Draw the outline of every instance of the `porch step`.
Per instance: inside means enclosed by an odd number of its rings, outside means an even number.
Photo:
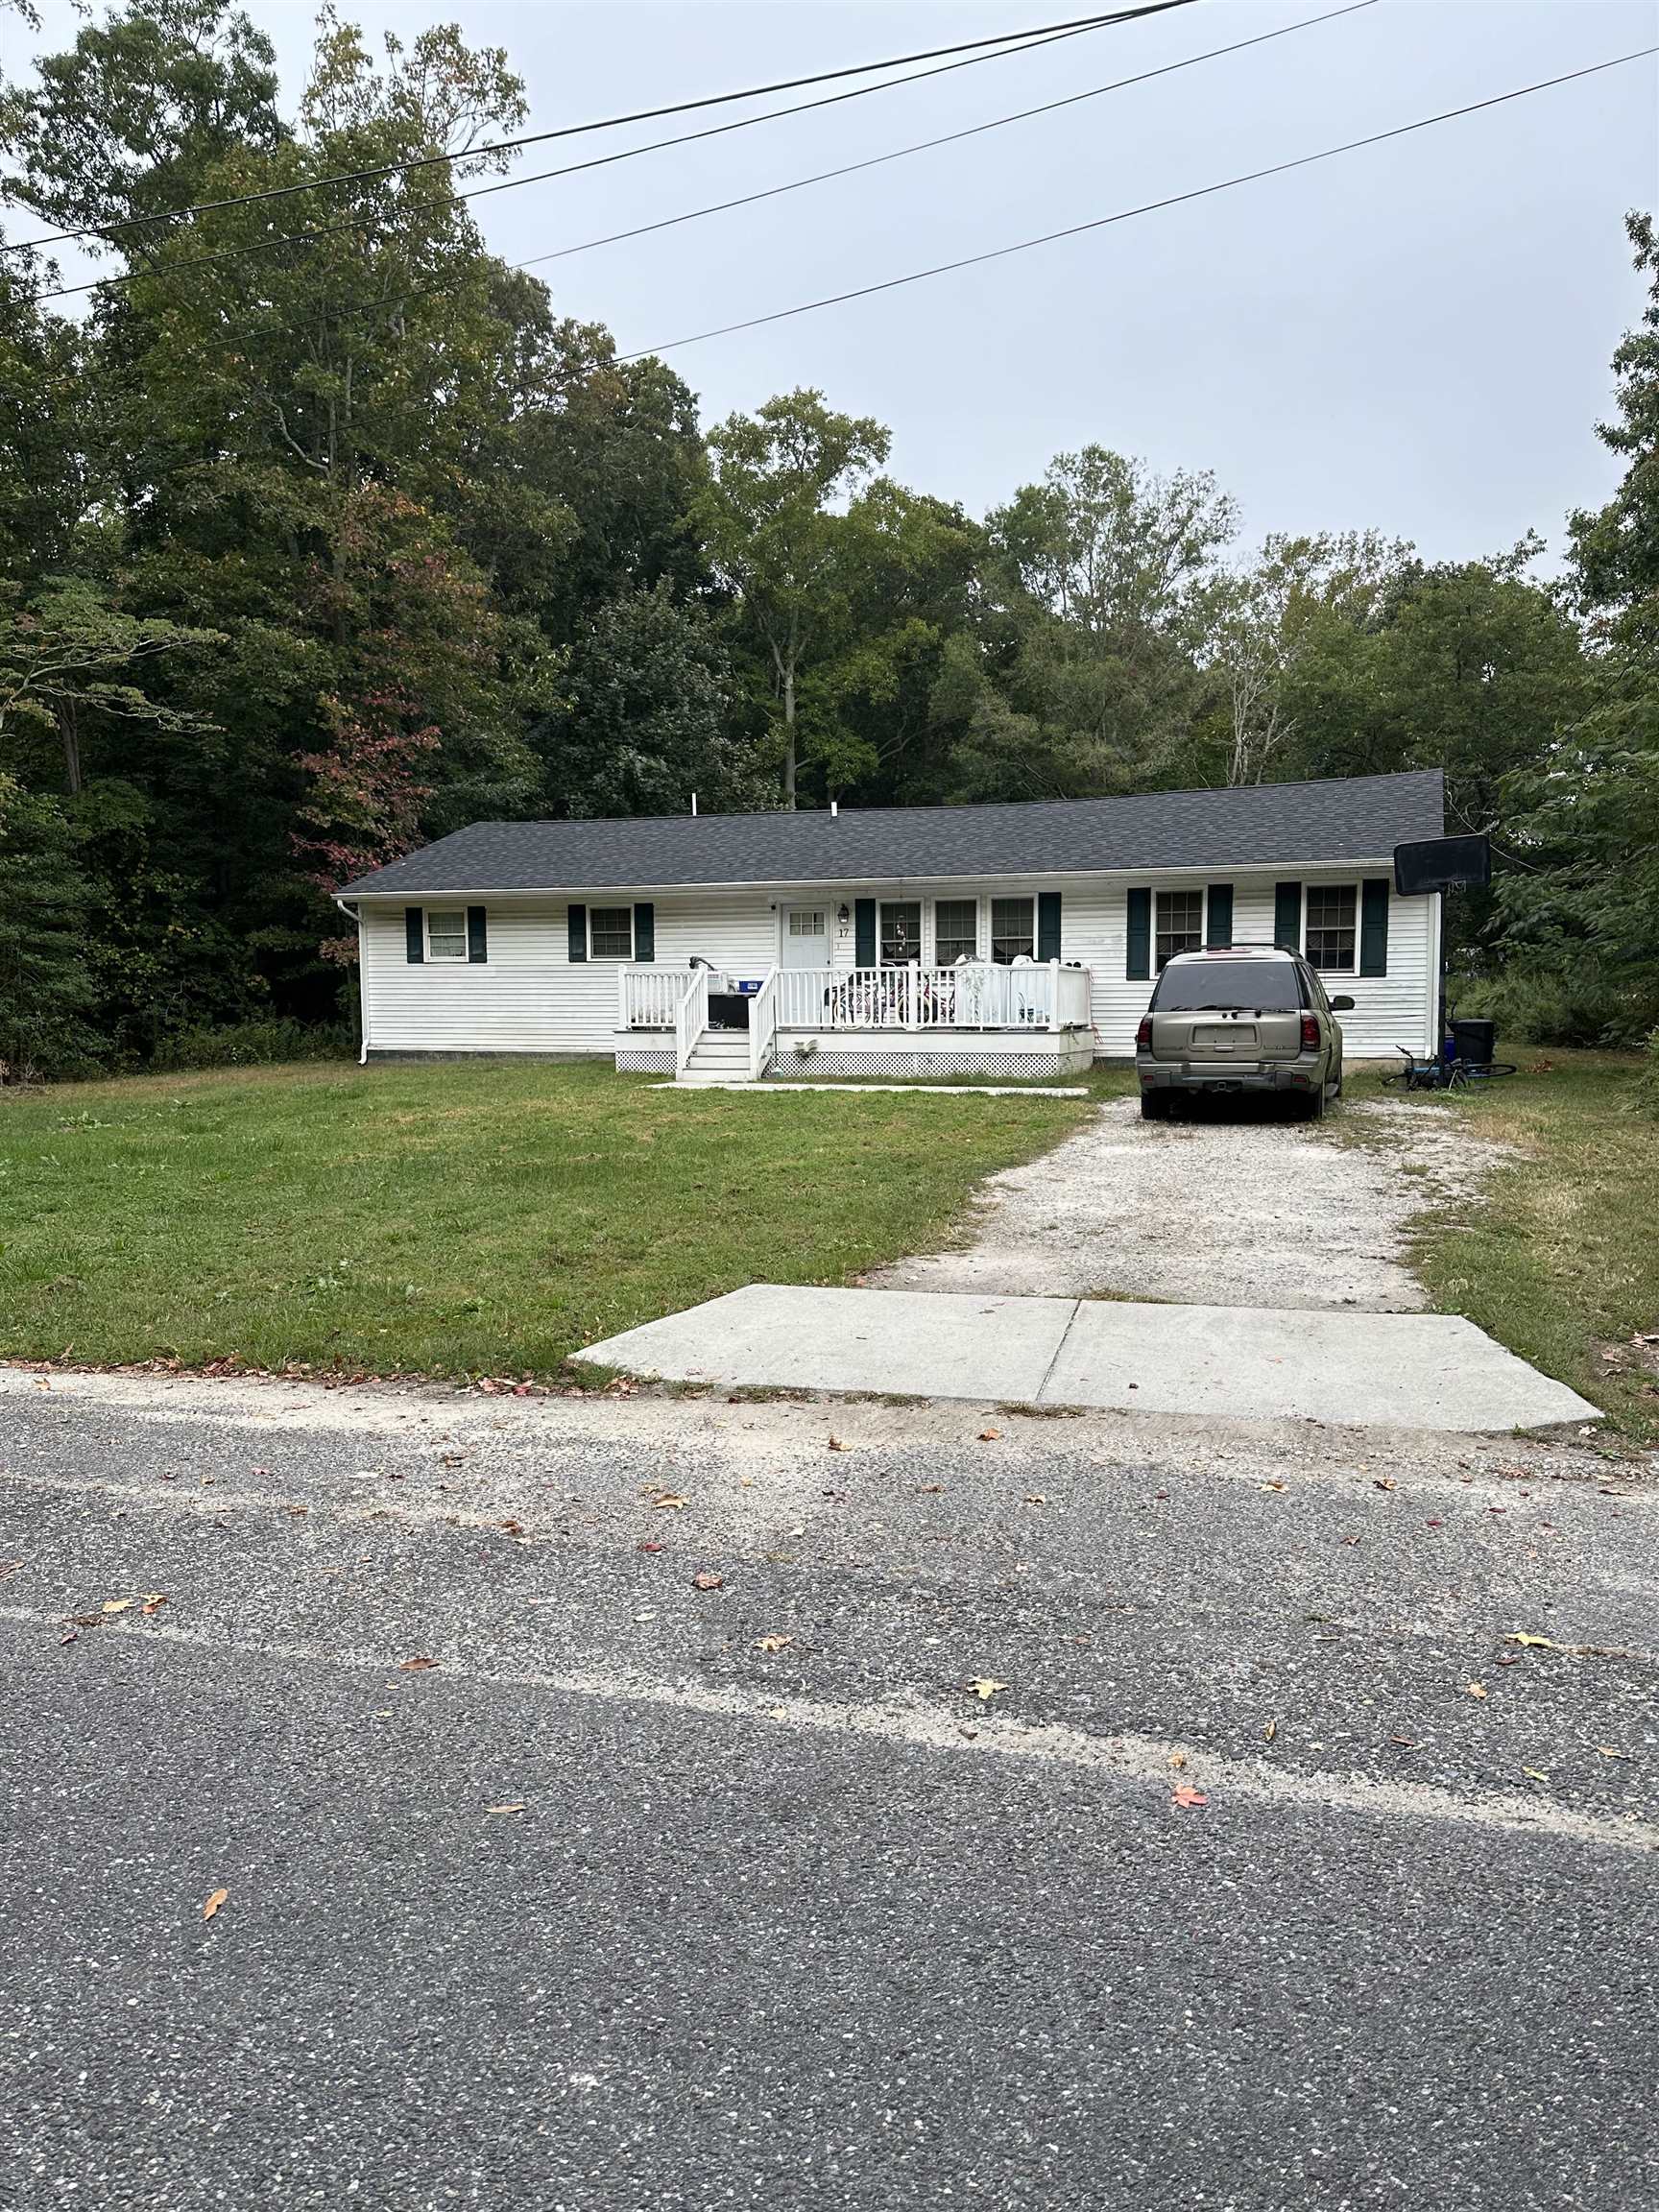
[[[706,1031],[694,1047],[685,1070],[676,1079],[681,1086],[722,1085],[750,1081],[750,1040],[746,1031]]]

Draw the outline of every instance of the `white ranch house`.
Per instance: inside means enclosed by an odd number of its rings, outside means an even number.
[[[1356,1002],[1343,1019],[1349,1060],[1435,1049],[1440,971],[1440,895],[1401,898],[1391,878],[1394,846],[1443,834],[1442,777],[1431,772],[1112,799],[963,806],[474,824],[346,887],[339,902],[359,926],[363,1059],[473,1054],[613,1057],[616,1068],[702,1082],[812,1074],[1051,1076],[1077,1072],[1095,1059],[1128,1060],[1160,966],[1174,952],[1212,944],[1291,944]]]

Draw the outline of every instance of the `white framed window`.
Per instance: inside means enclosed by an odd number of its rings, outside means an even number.
[[[468,960],[467,916],[465,908],[448,909],[427,908],[425,912],[426,954],[429,960]]]
[[[1307,961],[1314,971],[1354,974],[1357,967],[1358,888],[1355,884],[1330,885],[1308,885],[1306,892],[1304,947]]]
[[[978,955],[978,903],[974,898],[934,901],[934,964],[942,967],[954,965],[961,959],[974,960]]]
[[[1035,900],[1030,897],[993,898],[991,914],[992,958],[996,963],[1006,965],[1021,957],[1035,957]]]
[[[884,966],[902,966],[921,959],[922,907],[920,901],[882,901],[879,907],[879,965]]]
[[[1170,959],[1179,953],[1201,950],[1203,942],[1204,896],[1202,889],[1158,891],[1156,903],[1155,972],[1161,974]]]
[[[827,923],[825,910],[805,910],[790,908],[787,919],[787,933],[793,939],[822,939],[826,933]]]
[[[589,914],[590,957],[594,960],[631,961],[633,956],[633,908],[626,905],[614,907],[591,907]]]

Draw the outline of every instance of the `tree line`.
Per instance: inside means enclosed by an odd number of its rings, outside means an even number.
[[[888,475],[889,433],[806,389],[707,425],[685,380],[660,358],[624,359],[604,326],[559,313],[545,284],[491,255],[460,192],[507,165],[488,146],[525,121],[524,91],[506,56],[440,26],[378,52],[327,12],[295,108],[285,110],[268,38],[223,0],[141,0],[93,20],[0,98],[0,141],[14,201],[51,229],[95,228],[101,281],[83,302],[39,298],[69,282],[41,247],[0,256],[0,1068],[7,1075],[142,1065],[341,1022],[355,943],[330,894],[352,876],[476,818],[704,810],[1044,799],[1442,766],[1454,829],[1492,831],[1500,861],[1493,892],[1459,902],[1457,956],[1509,1018],[1545,1041],[1631,1043],[1659,1022],[1659,254],[1647,217],[1627,225],[1650,303],[1615,356],[1619,410],[1600,434],[1626,466],[1613,501],[1571,518],[1565,574],[1541,578],[1538,536],[1483,559],[1435,564],[1374,531],[1277,535],[1247,548],[1236,504],[1206,471],[1160,475],[1103,442],[1065,455],[981,518]],[[187,223],[158,218],[205,201],[226,203]]]

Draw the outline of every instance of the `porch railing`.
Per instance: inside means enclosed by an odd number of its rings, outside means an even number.
[[[770,969],[761,982],[758,991],[749,999],[750,1077],[757,1081],[764,1075],[775,1052],[777,1022],[779,970]]]
[[[777,1028],[825,1031],[886,1029],[1057,1029],[1088,1025],[1090,1019],[1090,975],[1088,970],[1067,968],[1056,962],[1017,966],[974,963],[943,968],[910,965],[840,971],[782,969],[777,973]]]
[[[684,1075],[697,1043],[707,1027],[709,1016],[709,969],[691,971],[691,980],[675,1006],[674,1024],[676,1046],[676,1077]]]
[[[687,968],[647,965],[630,966],[618,970],[618,1026],[620,1030],[648,1029],[669,1030],[675,1027],[677,1008],[688,986],[692,971]]]

